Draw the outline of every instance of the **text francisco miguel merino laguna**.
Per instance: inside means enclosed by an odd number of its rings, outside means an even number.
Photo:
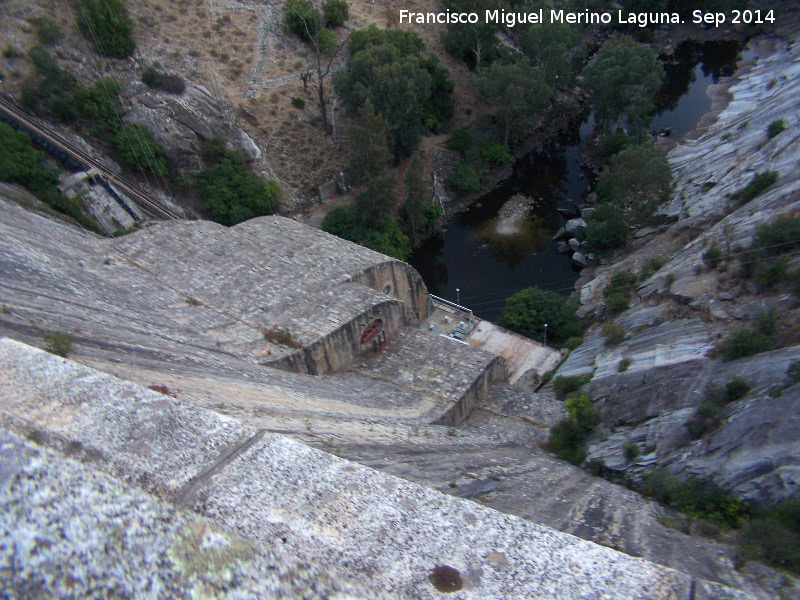
[[[545,21],[546,13],[541,8],[536,11],[530,12],[509,12],[501,10],[485,10],[485,23],[503,24],[511,28],[516,24],[536,24],[555,23],[578,24],[611,24],[613,17],[610,12],[593,12],[585,11],[579,12],[549,9],[549,21]],[[433,13],[413,12],[406,10],[399,10],[400,23],[431,24],[450,24],[465,23],[474,24],[479,22],[479,13],[449,12],[451,11]],[[618,23],[635,24],[641,27],[659,24],[678,24],[682,22],[680,15],[676,13],[661,12],[645,13],[626,13],[620,10],[618,14]]]

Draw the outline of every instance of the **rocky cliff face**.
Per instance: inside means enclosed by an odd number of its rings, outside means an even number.
[[[800,494],[800,446],[797,442],[795,415],[800,391],[789,370],[800,358],[800,349],[792,331],[800,319],[797,295],[777,288],[773,291],[758,287],[740,272],[757,227],[800,209],[800,48],[792,32],[783,37],[754,40],[749,51],[751,58],[735,78],[712,89],[718,111],[668,154],[676,178],[675,195],[663,212],[679,218],[665,233],[653,237],[620,263],[598,270],[596,278],[580,290],[583,306],[602,305],[602,291],[613,273],[623,270],[639,271],[646,259],[657,256],[666,260],[664,266],[638,288],[628,310],[614,320],[625,329],[626,339],[616,347],[607,343],[598,327],[561,367],[559,375],[594,373],[588,388],[605,422],[589,445],[589,460],[601,460],[607,467],[635,476],[661,468],[682,476],[690,474],[709,479],[744,499],[772,502]],[[761,315],[768,313],[779,320],[790,347],[727,363],[714,357],[716,345],[736,328],[751,325]],[[748,394],[724,408],[718,430],[693,441],[686,426],[712,386],[723,386],[735,377],[742,377],[751,388]],[[736,196],[760,172],[779,172],[776,182],[743,206]],[[703,255],[715,245],[722,252],[715,269]],[[770,124],[782,119],[785,129],[770,139]],[[624,448],[636,447],[637,458],[626,458]],[[730,99],[724,109],[719,103],[724,94]],[[789,265],[797,264],[797,257],[789,254]]]

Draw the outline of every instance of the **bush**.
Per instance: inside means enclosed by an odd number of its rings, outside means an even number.
[[[622,294],[617,292],[607,297],[606,302],[606,309],[609,315],[615,316],[625,311],[630,306],[627,297]]]
[[[158,177],[165,177],[168,173],[168,167],[161,146],[155,142],[150,131],[140,124],[129,123],[122,126],[113,138],[113,142],[123,162],[133,169],[140,171],[149,171]]]
[[[639,456],[639,448],[633,441],[629,441],[624,444],[623,449],[624,454],[625,458],[629,461],[633,460]]]
[[[800,247],[800,216],[791,214],[786,214],[779,217],[772,222],[759,225],[756,230],[754,244],[754,248],[762,250],[769,255],[775,256],[795,249]]]
[[[25,54],[10,43],[3,48],[2,53],[3,58],[11,59],[22,58]]]
[[[296,97],[292,97],[291,99],[291,103],[295,108],[302,109],[305,107],[305,100],[302,98]]]
[[[719,350],[725,360],[732,360],[753,355],[772,350],[774,346],[773,340],[767,335],[759,331],[748,328],[740,328],[733,331],[725,341],[719,346]]]
[[[572,336],[566,340],[562,345],[561,343],[561,347],[571,352],[580,346],[583,342],[583,336]]]
[[[624,247],[628,241],[630,230],[617,209],[607,204],[600,204],[587,220],[586,236],[587,247],[593,251],[602,252]]]
[[[606,344],[610,346],[615,346],[621,343],[625,337],[625,329],[620,325],[616,323],[608,323],[603,326],[602,333],[606,340]]]
[[[552,428],[547,444],[547,449],[554,453],[560,458],[579,465],[586,457],[586,452],[583,446],[585,440],[599,421],[599,415],[594,408],[590,397],[584,393],[575,393],[567,398],[566,406],[569,413],[569,417],[561,421]]]
[[[791,499],[778,504],[757,509],[751,520],[743,529],[739,537],[739,557],[746,560],[759,560],[776,567],[786,569],[796,574],[800,573],[800,499]]]
[[[512,157],[505,145],[493,142],[489,142],[482,145],[480,149],[481,157],[488,162],[497,165],[505,164],[512,161]]]
[[[33,71],[31,75],[23,84],[21,90],[21,100],[23,104],[37,113],[44,116],[50,115],[57,120],[64,122],[73,122],[78,116],[74,95],[78,87],[78,83],[72,75],[61,69],[47,51],[36,45],[29,50],[28,55],[33,64]]]
[[[650,257],[645,260],[643,264],[641,273],[639,277],[640,281],[645,281],[651,277],[666,264],[666,259],[662,256],[657,256],[653,257]]]
[[[770,124],[768,128],[768,138],[771,139],[775,137],[781,133],[786,129],[785,124],[783,119],[777,119]]]
[[[638,282],[638,278],[631,272],[626,270],[618,271],[612,275],[608,285],[605,288],[603,294],[607,297],[616,294],[620,294],[626,297],[634,290]]]
[[[73,341],[73,335],[60,331],[50,333],[46,334],[42,337],[45,342],[45,350],[50,353],[66,358],[69,354]]]
[[[205,208],[213,220],[224,225],[230,226],[259,216],[272,214],[277,206],[280,196],[280,189],[273,179],[264,181],[253,175],[247,168],[239,152],[225,149],[224,141],[218,136],[204,143],[202,154],[203,158],[209,166],[198,175],[197,179],[201,193],[205,201]]]
[[[447,178],[446,185],[457,192],[463,193],[467,193],[475,191],[480,187],[480,177],[472,166],[462,161],[457,163],[454,174]]]
[[[729,403],[737,400],[747,395],[751,388],[747,382],[741,376],[736,376],[728,382],[725,387],[725,400]]]
[[[714,241],[710,247],[702,256],[703,260],[708,267],[715,270],[718,266],[723,256],[723,253],[717,241]]]
[[[586,325],[574,315],[574,311],[568,304],[566,298],[556,293],[536,288],[527,288],[508,297],[498,322],[502,326],[535,340],[543,340],[544,334],[544,324],[548,324],[548,338],[555,346],[572,337],[582,335]]]
[[[743,522],[749,512],[747,506],[740,501],[711,482],[701,480],[695,476],[680,480],[661,471],[658,471],[647,478],[641,490],[643,494],[651,497],[664,504],[695,518],[704,519],[725,528],[736,528]]]
[[[777,181],[780,174],[776,171],[768,171],[757,173],[746,187],[730,196],[733,200],[737,201],[740,206],[749,202],[758,196]]]
[[[168,93],[179,95],[185,91],[185,82],[180,76],[173,74],[163,72],[151,65],[142,72],[141,79],[145,84],[152,88],[160,89]]]
[[[323,6],[323,10],[327,24],[332,27],[337,27],[342,25],[349,17],[349,7],[346,0],[326,0]]]
[[[584,385],[590,381],[592,377],[591,373],[586,375],[566,376],[562,376],[556,377],[553,381],[554,392],[559,400],[565,401],[569,395],[579,390]]]
[[[126,8],[122,0],[76,0],[78,12],[78,27],[81,32],[95,47],[97,52],[104,56],[121,59],[130,56],[136,48],[132,33],[133,26],[132,22],[128,17]]]
[[[51,45],[56,43],[62,39],[62,33],[56,22],[47,17],[37,17],[30,20],[39,43],[43,45]]]
[[[615,133],[607,133],[601,136],[597,141],[598,152],[603,163],[608,163],[612,157],[623,150],[631,144],[631,139],[625,130],[620,128]]]
[[[287,0],[284,8],[285,18],[287,25],[291,31],[306,41],[312,41],[312,36],[316,34],[321,27],[322,17],[319,11],[315,8],[310,0]]]
[[[453,130],[447,141],[447,146],[452,150],[460,152],[464,155],[468,149],[473,145],[473,138],[471,133],[467,128],[461,127]]]
[[[632,362],[633,362],[631,357],[625,357],[618,363],[618,367],[617,370],[621,373],[627,371],[627,370]]]

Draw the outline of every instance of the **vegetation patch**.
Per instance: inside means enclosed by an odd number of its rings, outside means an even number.
[[[786,129],[784,119],[777,119],[770,124],[768,128],[768,136],[770,140],[775,137],[781,133]]]
[[[79,29],[89,43],[93,44],[96,50],[100,55],[119,59],[126,58],[132,54],[135,49],[135,43],[132,32],[133,24],[128,16],[126,7],[123,0],[76,0],[76,5],[78,12],[78,25]]]
[[[584,442],[594,428],[599,422],[599,413],[594,409],[592,401],[588,394],[580,392],[575,392],[566,399],[566,405],[569,416],[561,421],[552,428],[550,436],[545,447],[560,458],[577,465],[581,463],[586,457],[586,451],[584,447]]]
[[[705,395],[695,414],[685,425],[693,439],[697,439],[718,428],[722,421],[720,414],[726,405],[742,398],[750,391],[751,387],[743,378],[737,376],[730,380],[724,387],[716,386],[711,386],[706,389]]]
[[[746,187],[732,194],[731,198],[740,206],[748,203],[758,196],[777,181],[780,175],[778,171],[767,171],[756,174]]]
[[[71,334],[61,331],[56,331],[43,335],[43,339],[45,343],[45,350],[50,353],[66,358],[67,358],[71,349],[73,342],[73,337]]]
[[[602,333],[606,340],[606,344],[610,346],[615,346],[620,344],[624,340],[626,333],[624,327],[616,323],[607,323],[603,326]]]
[[[580,390],[581,387],[591,381],[593,374],[589,373],[584,375],[568,376],[561,376],[554,378],[553,385],[556,396],[560,400],[565,401],[569,395]]]
[[[575,316],[573,307],[569,305],[566,298],[556,293],[538,288],[532,287],[520,291],[507,298],[504,309],[497,321],[500,325],[532,339],[543,341],[546,323],[548,340],[555,345],[562,343],[569,338],[582,335],[586,325],[583,321]]]
[[[297,349],[302,348],[302,344],[293,336],[289,330],[278,328],[265,328],[262,333],[263,333],[264,339],[273,343]]]
[[[182,94],[185,90],[185,82],[180,76],[162,71],[155,65],[150,65],[144,69],[140,78],[148,87],[161,90],[173,94]]]
[[[203,144],[202,156],[208,167],[197,176],[198,185],[205,202],[205,207],[213,221],[230,226],[258,216],[268,215],[274,212],[280,198],[280,189],[273,179],[264,181],[252,174],[247,167],[240,153],[225,148],[225,143],[222,138],[216,136]]]

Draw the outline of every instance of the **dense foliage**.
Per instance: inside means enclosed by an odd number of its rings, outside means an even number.
[[[598,124],[617,124],[624,115],[629,126],[637,129],[647,124],[653,105],[653,98],[663,82],[663,68],[652,50],[627,36],[616,34],[607,40],[595,57],[583,70],[583,86],[588,91]]]
[[[539,117],[540,113],[549,103],[552,96],[552,91],[545,81],[541,71],[530,66],[524,60],[505,66],[495,62],[488,68],[483,70],[475,80],[475,86],[479,94],[487,103],[492,111],[501,133],[500,137],[507,147],[513,133],[518,135],[524,132]]]
[[[349,163],[349,174],[354,183],[371,180],[379,176],[392,160],[392,155],[388,148],[390,132],[390,127],[381,114],[376,114],[371,100],[367,99],[366,103],[359,109],[355,118],[348,127],[348,133],[351,145],[351,151]]]
[[[272,180],[263,181],[251,173],[246,166],[244,160],[238,152],[226,149],[224,140],[216,136],[205,143],[203,149],[203,157],[208,166],[197,177],[200,190],[205,202],[205,207],[213,221],[230,226],[258,216],[268,215],[274,212],[280,198],[280,190],[277,184]]]
[[[78,26],[82,34],[94,45],[97,52],[104,56],[121,59],[130,56],[135,49],[135,42],[132,35],[133,25],[129,18],[123,0],[75,0],[78,12]]]
[[[393,194],[393,182],[385,177],[371,183],[365,192],[359,195],[351,206],[336,207],[328,212],[321,225],[323,230],[327,232],[404,261],[407,256],[409,241],[392,216],[392,211],[395,201]]]
[[[454,109],[451,94],[454,85],[447,71],[433,54],[427,57],[421,55],[423,43],[417,34],[400,30],[382,30],[372,25],[368,29],[352,32],[350,40],[350,56],[347,69],[338,73],[335,82],[341,96],[351,114],[357,114],[369,99],[375,109],[391,126],[391,150],[397,160],[410,156],[416,150],[420,137],[425,130],[435,131],[452,117]]]
[[[62,196],[56,187],[58,180],[57,170],[47,168],[44,163],[44,157],[42,153],[34,149],[29,136],[25,133],[16,131],[4,123],[0,123],[0,181],[19,184],[27,189],[46,204],[70,216],[86,227],[94,228],[94,224],[84,216],[77,201]]]
[[[571,337],[581,335],[585,327],[584,323],[575,316],[573,308],[568,305],[566,298],[556,293],[531,286],[510,296],[507,300],[499,320],[499,324],[532,339],[543,340],[545,328],[544,324],[548,325],[547,331],[548,339],[552,345],[556,345],[562,343]]]
[[[38,114],[64,122],[83,121],[83,125],[93,134],[102,137],[109,137],[118,131],[120,125],[121,109],[118,98],[122,85],[111,77],[103,77],[93,82],[91,86],[84,86],[78,83],[70,73],[60,68],[52,57],[42,48],[35,46],[28,51],[33,64],[33,72],[23,84],[21,92],[21,99],[24,104]]]
[[[155,142],[150,131],[140,124],[129,123],[124,125],[118,130],[113,139],[113,143],[124,163],[136,170],[144,172],[150,172],[159,177],[167,176],[169,169],[161,146]]]
[[[625,148],[611,159],[609,166],[602,171],[597,182],[597,189],[601,202],[607,202],[612,205],[624,223],[629,226],[639,226],[647,222],[661,204],[667,200],[671,191],[672,176],[671,169],[664,153],[649,143]]]
[[[552,428],[547,444],[547,449],[554,453],[560,458],[577,465],[581,463],[586,457],[586,451],[583,444],[600,419],[598,412],[594,409],[592,401],[588,394],[581,392],[574,392],[566,398],[565,403],[569,416],[561,421]]]
[[[141,80],[147,85],[152,88],[159,89],[168,93],[177,94],[182,94],[185,90],[185,81],[179,76],[174,74],[163,72],[154,65],[150,65],[144,69],[141,75]]]
[[[426,195],[426,186],[423,180],[423,167],[421,155],[417,152],[412,157],[405,180],[406,192],[406,198],[400,210],[401,224],[412,245],[418,243],[431,235],[437,218],[443,214],[440,206],[431,201]]]
[[[340,27],[349,17],[349,7],[346,0],[326,0],[323,6],[323,9],[326,23],[332,27]]]

